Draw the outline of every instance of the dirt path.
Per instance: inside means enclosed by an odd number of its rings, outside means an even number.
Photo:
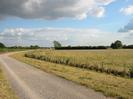
[[[2,54],[4,55],[0,55],[0,63],[2,63],[3,67],[3,69],[7,75],[12,87],[20,98],[21,99],[108,99],[100,93],[94,91],[85,87],[81,86],[61,78],[48,73],[42,71],[24,63],[18,61],[12,58],[8,57],[8,54]]]

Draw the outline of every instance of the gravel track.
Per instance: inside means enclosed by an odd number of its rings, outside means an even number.
[[[0,55],[0,63],[1,63],[3,67],[2,67],[5,73],[6,74],[10,84],[11,84],[11,86],[20,99],[107,99],[107,97],[98,92],[96,92],[91,89],[79,85],[72,82],[56,76],[55,75],[44,72],[29,65],[18,61],[8,56],[10,54],[4,54]]]

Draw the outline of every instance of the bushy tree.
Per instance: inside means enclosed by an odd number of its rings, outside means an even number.
[[[57,41],[53,41],[54,46],[55,48],[59,48],[63,46]]]
[[[2,43],[0,43],[0,48],[4,48],[6,46]]]
[[[123,47],[122,42],[119,40],[115,41],[115,42],[111,44],[111,48],[115,49],[119,49]]]

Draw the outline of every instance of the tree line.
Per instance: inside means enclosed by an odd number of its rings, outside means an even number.
[[[56,49],[63,49],[61,50],[65,49],[69,50],[70,49],[76,49],[74,50],[78,49],[82,49],[80,50],[85,49],[106,49],[110,48],[115,49],[123,49],[121,48],[126,49],[133,49],[133,45],[123,45],[121,41],[119,40],[117,40],[114,42],[110,44],[112,45],[108,46],[69,46],[71,45],[67,46],[62,46],[62,44],[58,41],[53,41],[54,47]],[[2,43],[0,41],[0,48],[4,48],[19,49],[34,49],[45,48],[43,47],[41,47],[37,45],[32,45],[24,47],[22,46],[15,46],[7,47]],[[48,48],[48,47],[44,47],[46,48]]]
[[[63,50],[67,49],[67,50],[71,49],[69,50],[74,49],[106,49],[110,48],[115,49],[123,49],[121,48],[126,49],[133,49],[133,45],[123,45],[121,41],[119,40],[117,40],[114,42],[110,44],[112,45],[108,46],[69,46],[71,45],[67,46],[62,46],[60,42],[56,41],[53,42],[55,50],[56,49],[60,49],[62,50],[65,49]]]
[[[0,48],[4,48],[17,49],[35,49],[42,48],[37,45],[32,45],[23,47],[25,46],[14,46],[8,47],[4,45],[4,44],[0,42]]]

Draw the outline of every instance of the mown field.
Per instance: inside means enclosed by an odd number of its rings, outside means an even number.
[[[95,66],[96,63],[102,65],[103,68],[112,68],[119,71],[121,70],[125,72],[130,70],[128,69],[131,68],[133,63],[132,58],[133,60],[133,55],[132,50],[111,50],[83,51],[68,51],[48,50],[34,50],[36,51],[18,53],[11,56],[15,58],[17,58],[16,59],[31,65],[42,70],[46,72],[49,72],[57,75],[63,78],[70,80],[88,87],[94,89],[94,90],[102,92],[104,95],[114,97],[120,99],[133,99],[133,79],[131,78],[121,76],[112,74],[113,73],[102,72],[98,70],[82,67],[80,67],[82,65],[77,66],[73,65],[69,65],[70,62],[77,64],[85,63],[91,65],[89,64],[93,64],[90,66]],[[66,61],[63,63],[62,62],[66,58],[70,59],[69,60],[67,64],[64,64]],[[33,55],[32,58],[30,57],[27,55]],[[46,58],[41,59],[39,59],[43,57],[42,56]],[[52,61],[50,60],[51,58],[52,60]],[[61,61],[60,62],[56,62],[59,61]]]
[[[10,86],[6,78],[5,77],[5,76],[0,68],[0,99],[18,99],[15,95]]]
[[[81,51],[70,51],[50,50],[37,50],[35,51],[31,51],[26,53],[25,56],[28,57],[37,59],[51,62],[61,64],[77,67],[86,69],[93,70],[99,72],[104,72],[110,74],[112,74],[118,76],[127,77],[131,77],[132,75],[132,70],[131,70],[133,66],[133,50],[103,50]]]

